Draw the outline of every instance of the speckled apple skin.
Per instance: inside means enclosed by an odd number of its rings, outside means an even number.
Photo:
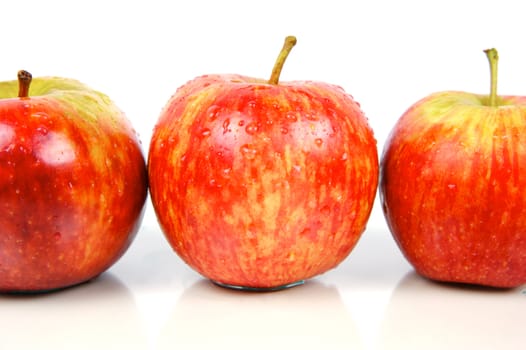
[[[238,75],[207,75],[195,79],[182,86],[168,102],[159,119],[152,137],[148,164],[152,202],[161,226],[170,244],[183,260],[204,276],[223,284],[256,288],[270,288],[310,278],[337,266],[349,254],[364,231],[372,208],[378,181],[378,153],[373,133],[358,104],[339,87],[317,82],[288,82],[272,85],[260,80]]]
[[[386,143],[382,158],[380,192],[383,209],[392,234],[405,256],[420,274],[434,280],[498,287],[516,287],[526,282],[526,97],[501,96],[498,107],[488,107],[486,96],[451,91],[433,94],[415,104],[400,118]]]

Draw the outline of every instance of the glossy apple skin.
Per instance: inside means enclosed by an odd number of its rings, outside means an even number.
[[[364,230],[373,204],[378,180],[378,153],[373,133],[358,104],[339,87],[317,82],[290,82],[272,86],[261,80],[238,75],[210,75],[197,78],[179,88],[163,110],[152,135],[148,164],[151,198],[162,229],[172,247],[185,262],[204,276],[222,284],[254,288],[274,288],[318,275],[336,266],[349,254]]]
[[[147,192],[146,164],[136,134],[123,114],[103,95],[89,90],[77,82],[56,78],[34,78],[29,98],[10,97],[16,95],[16,88],[12,82],[0,84],[0,292],[31,292],[55,290],[92,279],[110,267],[127,249],[139,228]]]
[[[380,195],[384,213],[391,231],[402,252],[419,274],[435,280],[498,287],[515,287],[526,283],[526,197],[523,192],[526,187],[526,97],[502,96],[498,107],[487,107],[487,97],[461,92],[444,92],[431,95],[415,104],[399,119],[385,145],[381,165]]]

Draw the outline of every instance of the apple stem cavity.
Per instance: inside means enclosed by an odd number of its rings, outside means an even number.
[[[32,74],[24,70],[20,70],[17,75],[18,79],[18,86],[19,88],[18,93],[18,97],[23,98],[27,98],[29,95],[29,90],[32,79]]]
[[[273,68],[271,76],[268,82],[273,85],[277,85],[279,81],[280,75],[284,64],[292,48],[296,45],[297,41],[296,37],[292,36],[286,36],[284,44],[277,58]]]
[[[483,50],[486,54],[489,61],[491,78],[490,91],[489,99],[488,103],[490,107],[497,107],[497,83],[498,61],[499,57],[496,48],[490,48],[492,49]]]

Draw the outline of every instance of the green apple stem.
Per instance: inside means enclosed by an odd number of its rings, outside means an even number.
[[[292,36],[286,36],[285,41],[280,53],[277,58],[273,68],[271,76],[269,80],[269,84],[277,85],[279,81],[280,75],[284,64],[290,52],[295,45],[297,41],[296,37]]]
[[[32,79],[32,75],[28,72],[24,70],[20,70],[18,73],[18,82],[19,84],[18,97],[25,98],[29,97],[29,90]]]
[[[486,53],[490,66],[491,82],[489,100],[489,106],[493,107],[497,107],[497,82],[498,60],[499,58],[497,50],[495,48],[484,50],[485,54]]]

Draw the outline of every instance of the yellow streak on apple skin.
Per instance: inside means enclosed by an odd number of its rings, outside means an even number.
[[[78,127],[92,130],[92,136],[98,140],[89,140],[93,143],[88,148],[93,169],[100,176],[111,178],[110,182],[103,182],[93,179],[94,188],[91,194],[79,194],[76,198],[86,198],[86,203],[97,203],[98,208],[88,222],[88,218],[84,216],[79,216],[76,221],[86,227],[101,225],[110,228],[114,226],[115,217],[122,214],[114,208],[123,207],[115,204],[126,190],[128,176],[118,176],[112,175],[122,173],[123,166],[130,163],[129,153],[126,149],[138,147],[131,142],[127,143],[120,136],[128,133],[131,138],[138,142],[138,138],[132,126],[123,113],[106,95],[90,89],[74,80],[58,78],[43,80],[43,84],[39,84],[40,78],[36,78],[31,85],[37,88],[31,91],[35,93],[46,93],[46,89],[50,89],[50,96],[56,98],[65,105],[71,106],[71,110],[66,109],[65,118],[74,118]],[[115,236],[114,232],[105,236],[105,242],[95,235],[88,236],[86,242],[84,256],[79,258],[77,265],[81,269],[100,259],[99,255],[103,253],[98,247],[105,244],[128,246],[131,241],[125,244],[116,242],[124,237]],[[71,90],[64,92],[54,91],[52,87],[59,83],[68,85]],[[121,249],[120,256],[125,250]],[[112,148],[114,152],[107,152]]]
[[[156,138],[152,142],[150,146],[152,150],[156,148],[161,149],[166,148],[169,156],[167,160],[173,173],[162,173],[169,188],[155,190],[155,188],[152,189],[152,196],[156,196],[157,200],[161,203],[168,203],[173,200],[169,195],[175,191],[172,187],[176,185],[172,183],[179,181],[181,174],[177,172],[182,169],[179,165],[185,158],[187,147],[173,147],[174,141],[179,145],[188,145],[192,142],[191,138],[192,134],[189,132],[197,114],[201,113],[200,105],[210,105],[209,98],[214,96],[214,90],[209,89],[199,94],[193,94],[185,109],[181,113],[177,113],[178,119],[176,124],[177,130],[173,129],[155,127]],[[162,221],[160,225],[167,225],[172,224],[176,226],[172,227],[165,227],[163,231],[172,233],[174,235],[167,235],[167,238],[174,247],[182,247],[185,241],[184,237],[184,230],[179,222]],[[174,210],[179,206],[173,205],[163,205],[163,209],[168,211],[165,213],[157,212],[160,217],[173,218],[179,217],[181,214]],[[205,201],[194,203],[195,207],[191,209],[197,213],[204,213],[206,218],[211,211],[206,205]],[[185,189],[187,198],[197,198],[198,194],[194,192],[195,188],[189,183]],[[194,172],[197,166],[195,158],[190,158],[186,166],[189,172]],[[173,99],[186,94],[183,85],[172,98]],[[162,115],[171,115],[172,111],[163,110]],[[177,135],[177,141],[174,140],[174,135]],[[173,107],[173,105],[167,105],[167,108]],[[156,151],[149,151],[152,154]]]

